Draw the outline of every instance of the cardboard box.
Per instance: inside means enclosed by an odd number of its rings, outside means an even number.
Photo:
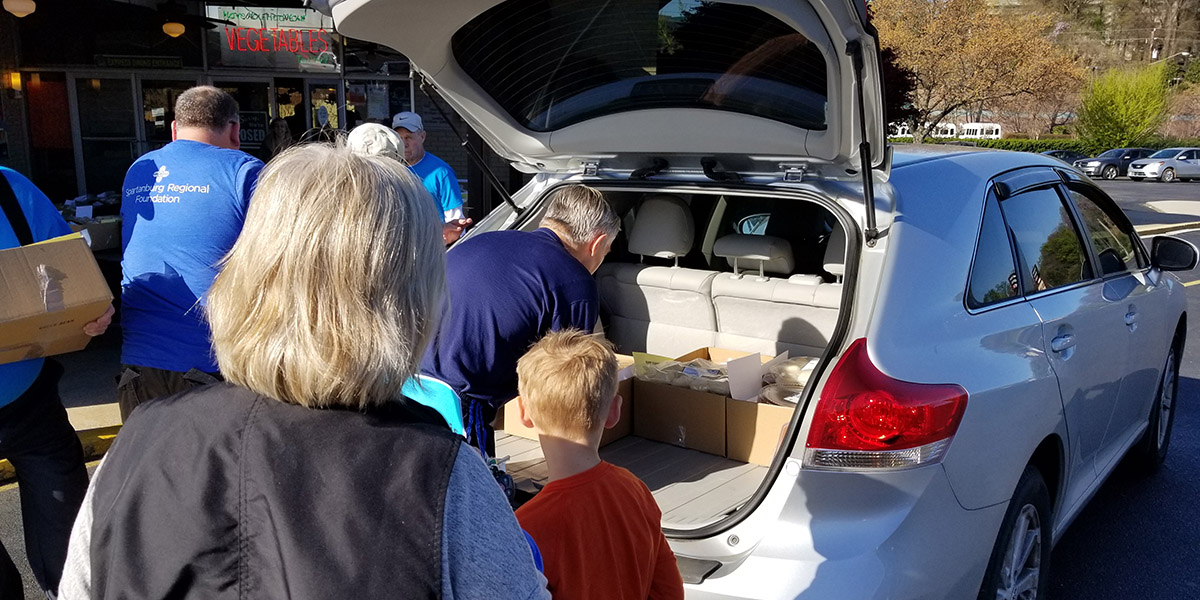
[[[726,456],[733,460],[766,466],[770,465],[789,425],[796,408],[727,398],[725,402],[726,444]]]
[[[634,383],[634,395],[637,399],[634,409],[634,434],[640,437],[721,456],[725,455],[725,396],[638,379]]]
[[[615,426],[605,430],[601,437],[600,448],[632,434],[634,417],[634,397],[632,373],[633,357],[617,354],[619,373],[618,393],[622,398],[621,417]],[[532,428],[525,427],[519,417],[519,409],[515,404],[510,402],[508,406],[501,408],[494,423],[497,429],[502,430],[509,434],[528,439],[537,440],[538,436]]]
[[[84,233],[92,251],[98,251],[121,247],[122,239],[122,219],[118,216],[106,216],[82,223],[73,222],[69,223],[72,230],[76,232]]]
[[[752,406],[756,403],[732,399],[727,396],[649,381],[637,380],[634,393],[638,398],[635,417],[635,434],[641,437],[722,456],[728,453],[728,430],[727,402],[735,402]],[[726,365],[731,398],[747,398],[756,400],[762,388],[762,375],[767,366],[786,357],[786,353],[773,357],[716,347],[704,347],[672,360],[681,362],[703,359]],[[744,446],[754,443],[753,434],[756,417],[751,416],[750,423],[751,439],[747,443],[746,436],[738,434],[734,440],[738,445],[737,460],[746,461],[750,451]],[[662,357],[641,355],[636,357],[644,363],[660,361]],[[744,423],[748,417],[735,409],[735,417]],[[746,424],[739,424],[739,430],[746,430]]]
[[[77,233],[41,243],[0,251],[0,364],[76,351],[85,347],[91,338],[83,332],[83,325],[100,317],[112,302],[113,297],[88,246]]]

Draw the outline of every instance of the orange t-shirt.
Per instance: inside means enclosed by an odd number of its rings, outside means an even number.
[[[576,475],[549,483],[531,500],[515,512],[520,524],[534,539],[542,555],[549,589],[556,600],[608,600],[683,599],[682,580],[673,554],[660,528],[661,512],[647,486],[627,470],[602,461],[599,465]]]

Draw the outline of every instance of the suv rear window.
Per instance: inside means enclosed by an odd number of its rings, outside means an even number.
[[[452,50],[458,64],[523,127],[540,132],[556,130],[595,117],[632,110],[662,108],[701,108],[754,114],[807,129],[826,129],[827,77],[825,60],[818,47],[790,26],[756,8],[693,0],[607,0],[509,0],[476,17],[452,36]]]

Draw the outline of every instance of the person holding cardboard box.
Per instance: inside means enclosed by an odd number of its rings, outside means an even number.
[[[461,399],[468,441],[490,455],[494,443],[491,425],[499,408],[517,395],[516,362],[535,341],[548,331],[569,328],[593,331],[599,318],[599,294],[593,274],[606,257],[621,223],[599,190],[576,184],[556,191],[536,231],[490,231],[465,240],[447,252],[446,263],[449,306],[422,364],[421,374],[448,384]]]
[[[209,328],[204,313],[205,297],[221,261],[239,235],[262,161],[238,150],[240,126],[237,102],[227,93],[212,86],[196,86],[178,96],[172,130],[174,141],[141,157],[128,170],[122,191],[123,243],[122,313],[123,343],[118,398],[123,421],[142,402],[221,379],[211,348]]]
[[[635,600],[683,598],[682,580],[674,556],[660,527],[661,511],[647,486],[627,470],[601,460],[598,451],[602,432],[619,421],[622,398],[617,393],[617,360],[610,345],[598,337],[573,329],[549,333],[518,361],[519,393],[517,404],[522,422],[537,431],[550,481],[535,497],[515,512],[522,527],[531,535],[542,552],[549,589],[556,600]]]
[[[56,361],[34,358],[0,365],[0,458],[8,459],[16,471],[19,485],[27,556],[36,581],[50,598],[56,592],[66,556],[69,533],[88,483],[82,448],[58,394],[58,381],[64,371]],[[48,198],[22,175],[8,168],[0,168],[0,250],[29,245],[72,232]],[[0,544],[0,598],[22,598],[23,579],[4,547]],[[85,334],[95,337],[103,333],[111,321],[113,310],[111,304],[100,318],[83,326]]]

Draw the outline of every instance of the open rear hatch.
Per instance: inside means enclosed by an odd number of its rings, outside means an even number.
[[[443,3],[413,0],[346,0],[331,3],[337,29],[346,35],[385,44],[409,56],[419,76],[428,78],[452,107],[500,154],[525,171],[572,171],[594,162],[634,169],[650,165],[652,158],[666,158],[673,167],[695,166],[703,156],[736,161],[741,168],[775,172],[781,164],[799,161],[833,165],[857,172],[861,167],[860,142],[870,143],[872,167],[883,165],[884,134],[877,41],[865,23],[865,7],[855,0],[726,2],[687,0],[459,0]]]
[[[863,177],[869,243],[873,226],[871,171],[887,171],[877,42],[857,0],[784,0],[749,2],[702,2],[694,0],[459,0],[442,3],[410,0],[341,0],[331,10],[340,33],[385,44],[409,56],[418,78],[425,80],[500,154],[524,172],[559,173],[543,181],[561,180],[570,172],[630,172],[667,162],[666,172],[709,172],[714,161],[728,170],[780,175],[799,163],[838,177]],[[701,499],[703,511],[664,520],[673,538],[705,538],[733,526],[753,513],[782,469],[781,452],[759,461],[726,458],[727,452],[699,450],[649,440],[636,434],[605,447],[605,457],[634,471],[681,505]],[[718,229],[729,225],[733,209],[749,211],[737,225],[760,223],[770,212],[787,235],[797,235],[804,225],[831,226],[840,211],[828,195],[807,189],[769,191],[673,187],[669,177],[647,183],[607,180],[595,182],[610,198],[651,192],[686,193],[697,223],[715,223],[711,236],[700,231],[696,248],[710,255],[719,236],[762,232]],[[747,282],[807,293],[796,310],[822,313],[828,328],[847,319],[841,277],[791,269],[774,277],[747,278]],[[506,453],[536,480],[541,458],[536,443],[513,435],[502,439]],[[691,267],[700,279],[729,278],[727,263],[712,256]],[[845,237],[831,243],[828,229],[814,233],[811,250],[846,246]],[[609,267],[654,268],[635,257],[611,260]],[[806,220],[787,215],[801,205],[819,209]],[[653,454],[659,461],[644,473],[632,462]],[[726,298],[756,300],[758,291],[737,289]],[[721,302],[718,292],[706,288],[695,293],[707,302]],[[797,438],[799,426],[788,411],[788,440]],[[774,425],[769,436],[772,447],[782,438]],[[532,227],[537,206],[521,222]],[[786,321],[782,304],[767,302]],[[846,232],[858,229],[842,215]]]

